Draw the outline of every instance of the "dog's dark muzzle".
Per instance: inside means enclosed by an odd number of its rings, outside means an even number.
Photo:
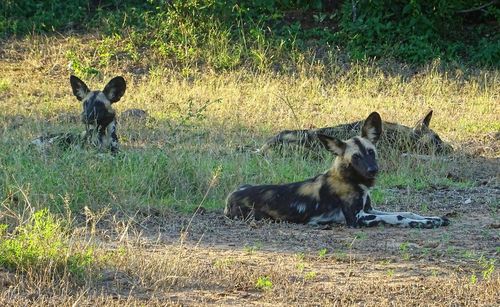
[[[94,112],[88,113],[84,112],[81,117],[84,124],[96,124],[99,120],[97,116]]]
[[[373,178],[377,175],[379,170],[377,166],[376,165],[374,166],[369,166],[367,169],[367,174],[369,177]]]
[[[82,120],[84,124],[89,125],[93,125],[106,127],[114,118],[115,114],[110,112],[103,106],[94,106],[85,109],[82,113]]]
[[[356,161],[352,164],[354,168],[357,172],[359,174],[363,177],[369,179],[374,179],[377,175],[379,171],[379,169],[377,164],[374,158],[369,157],[365,157],[365,160],[362,160]]]

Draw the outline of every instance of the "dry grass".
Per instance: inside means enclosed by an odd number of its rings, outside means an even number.
[[[348,244],[327,244],[339,249],[313,252],[293,252],[285,246],[291,242],[282,241],[283,249],[269,249],[273,240],[245,248],[236,242],[227,246],[208,244],[217,234],[207,234],[208,238],[194,241],[186,237],[196,236],[197,231],[184,228],[179,239],[172,241],[165,237],[167,232],[153,230],[171,227],[171,222],[148,223],[146,228],[136,221],[124,226],[110,218],[99,226],[96,232],[91,233],[91,227],[73,227],[74,242],[88,242],[95,248],[96,267],[85,280],[75,283],[66,277],[46,279],[49,275],[42,271],[24,274],[1,272],[0,279],[3,286],[0,296],[1,304],[70,305],[138,305],[208,305],[327,305],[338,304],[345,305],[360,304],[373,306],[386,305],[497,305],[500,277],[496,271],[487,276],[483,273],[485,269],[473,258],[468,259],[455,255],[437,256],[439,248],[430,256],[420,255],[410,247],[411,257],[406,258],[401,247],[390,248],[383,252],[379,247],[367,255],[371,242],[364,243],[359,231],[337,229]],[[229,232],[237,228],[245,228],[248,236],[254,235],[265,240],[256,229],[284,231],[293,236],[305,230],[313,240],[316,233],[326,231],[300,226],[286,227],[281,230],[273,224],[262,224],[249,227],[230,222],[224,229]],[[268,289],[258,289],[256,281],[265,276],[271,283]],[[210,227],[210,218],[202,218],[198,222]],[[394,233],[393,229],[378,229],[378,233]],[[441,231],[430,231],[430,236],[439,236]],[[304,250],[305,247],[295,246],[299,250]]]
[[[36,279],[32,276],[3,273],[2,282],[5,287],[0,296],[2,304],[69,305],[119,305],[163,305],[167,304],[194,305],[287,305],[291,304],[304,305],[360,304],[373,306],[386,305],[497,305],[500,278],[497,273],[473,283],[470,277],[476,268],[468,265],[464,266],[458,262],[438,261],[408,261],[372,256],[359,256],[351,251],[345,257],[333,254],[322,256],[315,254],[300,254],[232,248],[216,248],[198,245],[166,244],[160,241],[151,241],[143,237],[137,237],[133,240],[111,243],[100,243],[98,256],[102,266],[98,275],[79,286]],[[265,275],[273,284],[266,290],[259,290],[256,286],[257,280]]]
[[[132,63],[117,61],[101,69],[103,77],[101,81],[88,82],[95,86],[99,86],[116,74],[124,75],[128,82],[128,89],[124,100],[116,104],[119,110],[130,108],[143,108],[158,120],[176,120],[186,113],[189,101],[193,101],[193,107],[202,107],[206,101],[214,102],[208,107],[203,124],[218,127],[273,131],[286,128],[318,127],[359,119],[374,110],[379,111],[384,120],[411,125],[429,109],[435,109],[432,126],[450,141],[457,142],[500,131],[499,81],[500,77],[497,71],[464,72],[459,70],[443,73],[434,64],[410,76],[385,72],[373,64],[352,65],[349,69],[333,75],[329,73],[333,68],[324,66],[320,63],[299,63],[296,73],[288,75],[268,73],[258,73],[242,70],[221,73],[193,68],[186,68],[180,73],[175,69],[160,66],[150,67],[147,60],[143,59],[143,68],[131,67]],[[80,57],[91,64],[98,62],[99,56],[92,47],[91,37],[77,38],[35,38],[28,42],[10,42],[3,51],[2,72],[2,82],[8,88],[1,91],[3,99],[9,107],[4,110],[7,114],[41,116],[50,116],[62,111],[74,113],[79,109],[68,88],[69,61],[66,55],[67,50],[78,50]]]
[[[339,62],[334,68],[317,63],[297,63],[294,74],[258,73],[243,70],[220,72],[194,67],[172,68],[159,65],[154,59],[141,58],[140,63],[116,60],[100,69],[102,76],[87,82],[95,89],[117,74],[123,75],[128,83],[127,93],[116,109],[143,108],[153,117],[146,123],[121,123],[122,156],[114,159],[80,151],[42,154],[26,149],[27,141],[45,131],[78,130],[82,128],[67,116],[79,113],[79,105],[70,92],[67,51],[76,52],[83,63],[93,66],[100,61],[94,47],[99,38],[89,37],[35,37],[25,41],[4,41],[0,56],[1,141],[0,146],[2,208],[20,212],[28,205],[63,213],[73,212],[75,219],[67,219],[74,249],[92,246],[95,264],[83,279],[75,279],[66,272],[55,274],[41,270],[23,273],[0,270],[0,305],[349,305],[499,305],[500,278],[495,260],[498,256],[498,198],[500,107],[499,71],[455,71],[444,73],[435,64],[419,71],[383,69],[370,64],[348,65]],[[300,152],[259,158],[245,148],[257,148],[267,136],[282,129],[326,126],[360,119],[377,109],[385,120],[411,125],[430,109],[435,110],[431,127],[460,151],[448,160],[423,161],[398,157],[383,157],[384,174],[376,194],[382,209],[452,214],[453,225],[444,230],[411,231],[388,228],[357,230],[340,227],[324,230],[299,225],[231,222],[219,216],[226,194],[238,184],[249,181],[262,183],[300,180],[327,168],[329,159],[303,159]],[[193,217],[171,210],[190,211],[200,205],[215,212]],[[267,276],[270,289],[256,287],[257,281]],[[0,222],[17,225],[0,212]],[[472,153],[476,158],[465,157],[463,153]],[[459,179],[447,179],[450,173]]]

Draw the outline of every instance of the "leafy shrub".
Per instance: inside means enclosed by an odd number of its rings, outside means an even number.
[[[395,58],[407,63],[419,64],[439,58],[443,61],[463,61],[496,67],[500,61],[499,34],[500,9],[495,5],[490,5],[481,10],[467,12],[484,3],[479,0],[461,0],[457,1],[437,0],[358,0],[335,2],[335,9],[331,8],[333,2],[324,0],[304,1],[273,0],[269,1],[203,0],[151,0],[145,1],[131,0],[113,1],[109,0],[45,1],[22,0],[18,1],[6,0],[0,2],[0,35],[22,34],[58,31],[69,29],[97,30],[105,34],[103,46],[99,51],[102,67],[117,54],[129,54],[131,58],[139,59],[139,47],[148,47],[161,56],[185,64],[205,63],[217,69],[227,69],[248,62],[260,69],[269,67],[293,55],[298,49],[314,48],[334,45],[343,47],[353,60],[375,58]],[[120,48],[114,44],[117,38],[124,42]]]
[[[27,33],[33,31],[37,32],[44,31],[51,31],[55,29],[62,29],[69,26],[83,21],[87,12],[87,0],[64,1],[52,0],[37,1],[27,0],[2,0],[0,3],[0,12],[4,12],[0,17],[0,33],[21,34]]]
[[[93,262],[93,254],[91,248],[81,252],[74,251],[70,248],[68,235],[65,233],[60,221],[50,214],[47,209],[43,209],[34,213],[27,223],[19,225],[10,235],[5,224],[0,229],[0,236],[2,240],[0,243],[0,265],[12,269],[23,271],[52,269],[52,272],[60,272],[68,271],[73,277],[82,278],[85,272]]]
[[[468,25],[469,17],[458,12],[480,5],[480,1],[472,0],[451,1],[441,0],[433,0],[429,1],[417,0],[406,1],[400,0],[384,0],[382,1],[355,1],[355,6],[349,1],[345,1],[342,10],[340,25],[342,36],[341,41],[346,43],[347,49],[352,57],[359,59],[363,58],[392,56],[410,63],[421,63],[437,58],[445,60],[455,60],[461,57],[481,64],[496,65],[500,59],[500,51],[498,47],[499,36],[494,27],[474,26]],[[481,15],[475,23],[480,24],[492,19],[498,24],[500,10],[493,6],[488,8],[488,12]],[[477,44],[482,44],[481,48],[476,48]],[[482,50],[480,55],[475,54]]]

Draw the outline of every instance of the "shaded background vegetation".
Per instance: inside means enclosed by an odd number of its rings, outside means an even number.
[[[500,14],[499,1],[469,0],[448,1],[444,0],[383,0],[379,1],[361,0],[343,1],[321,0],[261,0],[257,1],[173,0],[81,0],[69,1],[47,0],[42,1],[22,0],[5,0],[0,3],[0,37],[21,36],[35,33],[84,32],[97,32],[103,34],[108,44],[102,61],[118,56],[138,59],[147,50],[164,60],[172,60],[176,63],[207,65],[216,69],[226,69],[249,64],[258,68],[279,68],[290,58],[294,63],[307,49],[316,58],[323,58],[330,51],[340,51],[350,60],[360,60],[377,58],[388,58],[411,64],[419,64],[438,59],[443,62],[497,67],[500,60],[500,37],[498,29]]]

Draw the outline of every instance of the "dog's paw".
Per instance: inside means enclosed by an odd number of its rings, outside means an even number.
[[[448,226],[450,224],[450,220],[446,217],[441,217],[441,226]]]
[[[426,217],[426,228],[432,228],[449,225],[450,222],[448,218],[444,217]]]

